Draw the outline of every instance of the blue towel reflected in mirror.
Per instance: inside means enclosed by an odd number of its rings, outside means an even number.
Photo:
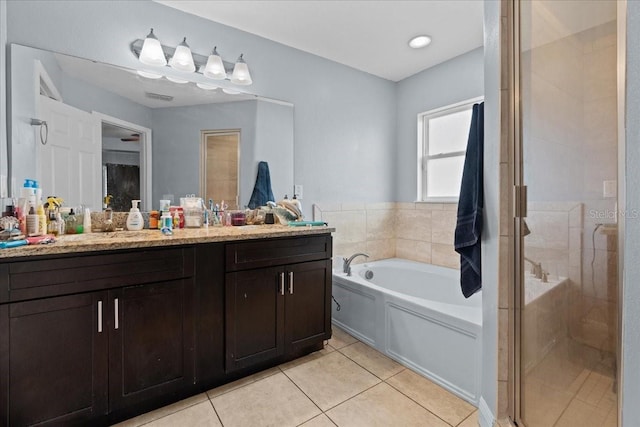
[[[275,201],[271,185],[269,167],[267,162],[261,161],[258,165],[258,170],[255,185],[248,206],[251,209],[255,209],[261,206],[265,206],[268,201]]]

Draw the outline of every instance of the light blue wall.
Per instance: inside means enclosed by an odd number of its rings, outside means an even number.
[[[173,194],[175,203],[186,194],[199,194],[200,172],[200,148],[201,130],[241,129],[241,153],[253,152],[256,139],[257,101],[241,101],[239,102],[155,109],[153,113],[153,206],[155,207],[163,194]],[[253,187],[255,176],[240,175],[241,202],[248,203],[248,195]],[[251,157],[241,155],[240,171],[254,170]]]
[[[434,109],[484,95],[483,69],[484,65],[483,48],[481,47],[430,68],[401,81],[397,85],[397,136],[398,134],[396,171],[397,179],[396,200],[403,202],[412,202],[416,200],[417,192],[417,114]]]
[[[624,216],[624,260],[622,308],[623,369],[622,388],[622,427],[637,426],[640,419],[640,406],[638,402],[640,397],[640,265],[638,258],[640,251],[640,217]],[[640,64],[640,1],[627,1],[627,23],[626,53],[627,57],[626,72],[626,155],[625,166],[626,172],[624,196],[625,200],[624,213],[640,212]]]
[[[293,195],[293,185],[292,178],[288,172],[294,169],[294,152],[293,148],[294,128],[294,107],[290,105],[284,105],[260,100],[257,104],[256,139],[254,149],[251,158],[268,162],[273,193],[276,201],[282,199],[286,193],[290,199]],[[254,186],[258,168],[258,162],[254,161],[251,171],[247,179],[250,185],[249,192],[241,192],[241,207],[248,204]]]
[[[232,61],[242,51],[250,67],[254,83],[250,90],[262,96],[292,102],[295,106],[295,181],[305,187],[305,210],[310,213],[311,203],[336,200],[395,201],[395,167],[388,159],[395,159],[395,84],[304,52],[149,1],[23,1],[8,1],[8,41],[69,54],[127,67],[136,67],[139,63],[128,47],[133,40],[144,37],[151,26],[163,43],[176,45],[186,35],[193,52],[207,53],[215,43],[225,59]]]

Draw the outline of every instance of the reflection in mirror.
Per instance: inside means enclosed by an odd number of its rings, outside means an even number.
[[[229,209],[238,209],[238,200],[239,186],[238,175],[240,139],[240,133],[237,129],[230,131],[202,131],[202,167],[201,192],[207,200],[213,200],[217,197],[224,200]]]
[[[24,179],[35,178],[40,182],[44,196],[55,195],[63,198],[67,206],[83,205],[96,210],[102,209],[102,196],[107,193],[117,195],[115,209],[129,210],[130,200],[139,192],[143,210],[158,209],[157,203],[163,194],[173,194],[175,202],[186,194],[196,194],[219,201],[225,196],[214,191],[205,195],[201,180],[206,170],[202,167],[201,150],[202,132],[236,129],[240,132],[238,166],[236,173],[239,208],[247,204],[253,188],[258,162],[267,161],[271,167],[273,189],[280,198],[293,187],[293,104],[241,93],[233,95],[212,88],[211,83],[202,76],[192,77],[203,81],[178,84],[165,79],[150,79],[140,76],[136,71],[70,56],[12,44],[10,48],[10,166],[13,179],[12,192],[15,198]],[[48,120],[49,136],[46,146],[40,143],[38,127],[31,126],[31,118]],[[228,180],[221,169],[215,172],[221,181]]]

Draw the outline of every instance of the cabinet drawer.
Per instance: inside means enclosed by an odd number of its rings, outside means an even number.
[[[10,301],[38,298],[68,293],[81,292],[188,277],[193,275],[193,248],[165,249],[84,255],[74,255],[47,259],[27,260],[7,264],[7,287]]]
[[[330,234],[321,236],[314,236],[240,242],[226,245],[226,272],[289,264],[331,258],[332,242]]]

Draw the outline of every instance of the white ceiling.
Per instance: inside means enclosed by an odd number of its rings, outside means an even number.
[[[430,67],[481,46],[483,42],[483,4],[482,0],[363,1],[341,0],[255,1],[251,0],[233,1],[154,0],[159,3],[269,39],[334,61],[389,80],[398,81]],[[432,44],[425,48],[416,50],[408,47],[408,41],[411,37],[425,33],[432,37]]]

